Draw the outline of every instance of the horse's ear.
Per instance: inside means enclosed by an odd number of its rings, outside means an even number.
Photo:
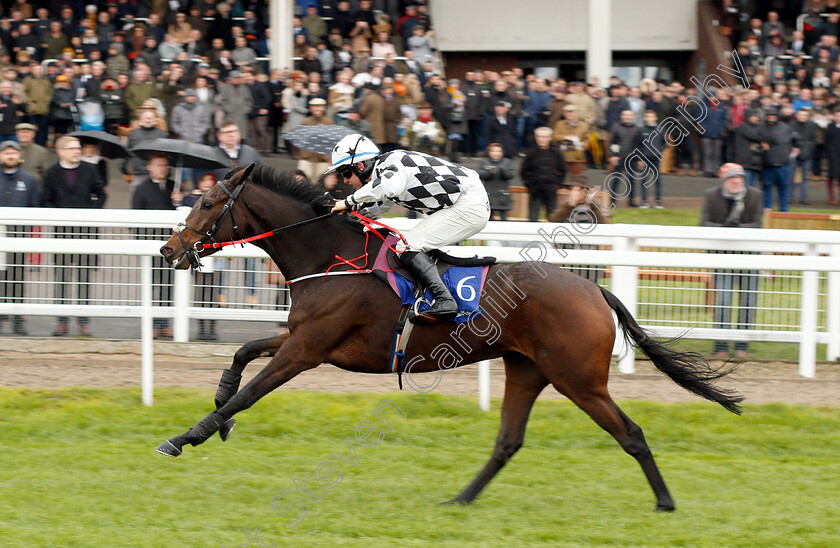
[[[231,189],[237,186],[248,179],[255,168],[257,164],[253,163],[242,169],[233,174],[231,178]]]

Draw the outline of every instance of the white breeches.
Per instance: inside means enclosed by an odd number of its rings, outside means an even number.
[[[450,207],[439,210],[429,215],[404,235],[408,243],[407,248],[411,251],[427,251],[458,243],[481,231],[486,225],[490,216],[490,210],[489,201],[483,185],[479,182],[463,190],[454,204]],[[399,241],[396,249],[401,252],[406,249],[406,245]]]

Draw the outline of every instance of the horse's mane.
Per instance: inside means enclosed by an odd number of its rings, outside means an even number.
[[[315,185],[307,181],[300,181],[295,179],[293,173],[288,172],[276,169],[272,167],[260,165],[255,167],[250,177],[255,184],[277,194],[291,198],[306,204],[311,204],[314,199],[320,197],[321,193]]]

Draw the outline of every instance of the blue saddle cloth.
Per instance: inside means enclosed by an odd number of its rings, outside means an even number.
[[[486,276],[488,266],[466,267],[451,266],[441,277],[444,283],[458,304],[458,314],[452,321],[459,323],[463,323],[482,313],[479,307],[480,295]],[[415,301],[413,282],[407,279],[398,272],[392,272],[403,305],[413,305]],[[422,311],[430,307],[424,302],[419,305],[418,311]],[[426,289],[425,298],[430,303],[433,295]]]

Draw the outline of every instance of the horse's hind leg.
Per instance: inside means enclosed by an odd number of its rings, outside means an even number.
[[[242,371],[252,361],[257,358],[273,356],[290,336],[288,332],[274,337],[252,341],[245,344],[236,352],[231,367],[223,371],[215,397],[216,410],[220,408],[237,392],[240,384]],[[223,441],[227,439],[235,424],[235,420],[229,417],[219,429],[219,434]]]
[[[610,397],[605,386],[596,386],[584,392],[578,390],[570,390],[568,386],[560,386],[554,385],[562,393],[567,396],[596,422],[600,426],[614,437],[625,451],[638,461],[657,499],[656,511],[675,511],[675,505],[663,478],[655,462],[644,436],[642,429],[625,414]]]
[[[502,407],[500,428],[495,447],[488,462],[472,482],[455,498],[449,502],[453,503],[470,504],[484,488],[523,444],[526,426],[530,411],[536,398],[548,382],[534,362],[520,354],[509,354],[504,357],[506,376],[505,392]]]

